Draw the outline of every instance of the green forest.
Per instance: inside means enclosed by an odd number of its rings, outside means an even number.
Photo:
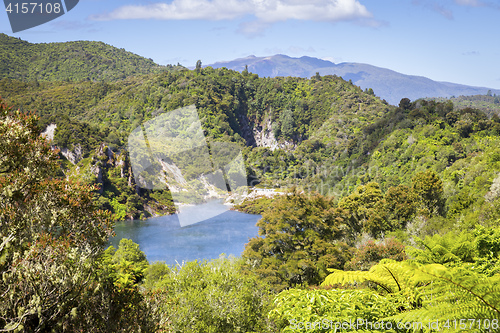
[[[500,119],[497,109],[460,105],[453,100],[403,100],[395,107],[337,76],[259,78],[256,74],[198,66],[193,71],[179,66],[159,66],[144,58],[95,42],[31,44],[2,34],[0,58],[11,65],[0,70],[0,290],[0,332],[248,332],[341,332],[426,332],[451,331],[492,332],[500,329]],[[271,198],[259,197],[234,206],[237,210],[263,215],[257,224],[259,235],[249,240],[241,256],[189,262],[174,266],[149,261],[136,243],[123,238],[117,248],[106,246],[115,221],[174,213],[175,209],[170,191],[142,189],[134,179],[126,141],[132,131],[159,115],[195,104],[204,134],[209,142],[232,143],[243,151],[249,185],[279,189],[285,194]],[[204,172],[196,158],[188,171],[196,175]],[[56,125],[52,141],[41,135],[52,123]],[[72,68],[87,68],[88,78]],[[496,95],[483,98],[495,105]],[[83,64],[65,64],[70,58]],[[6,68],[19,67],[14,73]]]

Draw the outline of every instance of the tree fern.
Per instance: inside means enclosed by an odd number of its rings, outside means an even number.
[[[418,262],[423,264],[436,263],[444,264],[466,262],[474,262],[473,258],[475,254],[474,244],[471,242],[472,234],[465,232],[459,234],[451,232],[444,235],[437,234],[432,236],[428,236],[423,240],[418,238],[414,239],[421,249],[410,246],[407,246],[405,250],[408,256]]]
[[[413,280],[415,284],[432,279],[432,283],[428,283],[418,287],[423,303],[421,308],[399,314],[389,318],[405,322],[416,321],[426,322],[439,320],[439,324],[445,324],[447,321],[465,319],[469,320],[467,330],[488,331],[495,327],[479,328],[479,320],[489,319],[490,323],[494,320],[500,325],[500,275],[489,277],[474,272],[464,267],[445,268],[433,265],[417,267]],[[448,328],[460,330],[460,327],[453,326]],[[475,323],[471,324],[473,319]]]
[[[359,284],[366,283],[371,286],[376,286],[376,288],[383,293],[398,293],[405,297],[405,308],[413,308],[419,305],[419,290],[416,288],[418,284],[429,283],[430,279],[426,283],[422,278],[415,280],[416,269],[417,265],[406,262],[399,262],[388,259],[382,259],[379,264],[375,265],[368,271],[344,271],[331,269],[332,274],[328,275],[322,285],[349,284]]]
[[[424,265],[413,262],[397,262],[390,260],[383,260],[368,271],[351,271],[329,270],[333,273],[324,280],[323,285],[369,283],[382,293],[400,294],[403,307],[400,307],[401,313],[384,319],[384,320],[406,323],[420,322],[427,326],[431,322],[440,324],[439,329],[463,330],[466,324],[467,330],[480,332],[500,329],[500,275],[489,277],[472,270],[466,265],[448,268],[440,264],[430,264]],[[487,320],[488,327],[480,326],[480,320]],[[490,323],[496,323],[494,327]]]

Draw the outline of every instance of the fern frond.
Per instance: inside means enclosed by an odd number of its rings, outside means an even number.
[[[384,319],[409,323],[417,321],[426,322],[439,320],[440,323],[452,320],[469,319],[476,319],[500,320],[500,276],[488,277],[462,267],[458,267],[447,269],[440,265],[426,265],[417,268],[413,279],[413,283],[427,282],[417,287],[424,305],[420,308],[401,313]],[[478,327],[474,327],[474,331],[490,331]]]
[[[428,299],[428,303],[433,301],[437,304],[444,302],[449,302],[455,305],[457,309],[464,305],[465,306],[459,315],[463,315],[463,318],[471,318],[466,316],[476,313],[482,313],[486,311],[491,318],[500,318],[500,289],[498,286],[499,279],[495,277],[487,277],[459,267],[457,268],[441,270],[432,270],[426,266],[421,268],[424,273],[434,278],[432,285],[424,286],[426,295],[441,295],[441,298],[436,297]],[[487,310],[481,310],[483,308]]]
[[[404,262],[398,262],[393,260],[383,259],[379,264],[375,265],[368,271],[353,271],[329,270],[333,273],[326,277],[326,278],[322,285],[347,284],[370,282],[375,284],[383,289],[388,293],[394,293],[398,292],[407,293],[415,287],[423,278],[423,275],[417,281],[413,281],[415,276],[417,264],[411,264]]]
[[[386,285],[385,281],[378,276],[369,271],[349,271],[335,270],[331,269],[332,274],[328,275],[325,279],[325,281],[320,285],[324,286],[328,286],[338,284],[344,285],[351,284],[361,284],[365,282],[370,282],[374,283],[378,285],[389,293],[392,291],[391,286]]]

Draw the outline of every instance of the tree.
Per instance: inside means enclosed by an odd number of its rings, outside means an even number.
[[[437,330],[453,327],[449,323],[455,321],[460,321],[461,329],[477,330],[487,332],[498,330],[500,326],[500,276],[487,277],[472,271],[466,266],[447,268],[441,265],[432,264],[416,268],[413,280],[415,284],[420,285],[416,289],[422,302],[422,307],[390,317],[391,319],[404,322],[421,322],[438,321],[440,325]],[[477,322],[487,318],[486,325],[470,325],[471,321]],[[462,318],[468,318],[469,325],[464,328]]]
[[[371,239],[357,248],[351,260],[345,264],[344,269],[347,270],[367,270],[383,259],[392,259],[398,261],[406,260],[406,257],[404,245],[395,238],[386,238],[382,243],[376,243]]]
[[[280,116],[280,121],[281,125],[280,129],[283,136],[283,137],[288,139],[292,137],[294,130],[294,125],[293,114],[291,110],[286,108]]]
[[[183,332],[187,333],[210,332],[226,333],[245,332],[275,332],[269,329],[270,324],[265,318],[272,305],[269,287],[265,283],[254,276],[245,274],[240,271],[241,259],[223,257],[209,262],[192,261],[171,269],[163,263],[152,264],[147,270],[145,284],[147,288],[148,301],[151,305],[152,315],[156,317],[159,324],[158,331],[163,332]]]
[[[119,244],[119,248],[114,252],[112,262],[117,264],[125,260],[132,263],[136,267],[143,272],[148,266],[148,262],[144,253],[140,250],[139,245],[133,242],[132,240],[124,238],[120,240]],[[112,246],[110,252],[113,252],[114,248]]]
[[[381,232],[391,229],[385,218],[383,195],[377,182],[371,182],[365,185],[358,186],[351,195],[343,198],[338,204],[339,208],[343,209],[347,214],[346,222],[350,227],[350,231],[353,232],[353,236],[358,233],[364,232],[368,232],[374,237],[380,236]]]
[[[97,209],[93,199],[96,188],[57,179],[58,163],[57,151],[52,151],[49,143],[39,135],[36,116],[11,110],[0,100],[0,188],[0,281],[0,294],[2,298],[0,305],[0,327],[7,331],[43,332],[51,330],[66,331],[102,331],[114,322],[120,322],[121,318],[104,316],[104,309],[112,302],[113,296],[102,277],[99,263],[103,245],[107,242],[112,232],[111,214]],[[114,303],[114,309],[128,304],[126,300]]]
[[[196,64],[196,68],[195,69],[197,73],[201,73],[200,72],[202,68],[202,64],[201,60],[197,60]]]
[[[412,105],[411,104],[411,100],[407,98],[402,98],[404,99],[401,99],[399,104],[399,108],[403,110],[410,110]]]
[[[471,271],[467,265],[448,268],[439,264],[430,264],[424,265],[406,262],[396,262],[385,259],[367,271],[352,271],[330,270],[333,272],[324,280],[323,285],[351,285],[355,283],[367,283],[383,295],[395,294],[401,303],[400,313],[387,318],[379,318],[388,321],[399,321],[403,323],[439,321],[440,326],[435,328],[442,330],[447,321],[458,320],[465,318],[474,319],[481,319],[488,318],[488,327],[480,327],[485,331],[490,331],[491,325],[495,322],[493,331],[499,328],[500,312],[500,279],[498,275],[490,277]]]
[[[374,323],[380,324],[381,319],[398,313],[400,303],[398,299],[392,295],[382,296],[375,292],[368,289],[356,290],[334,289],[325,290],[319,289],[308,290],[300,289],[288,289],[278,294],[274,301],[275,306],[269,313],[269,318],[275,322],[278,327],[277,332],[290,333],[303,330],[309,333],[317,333],[346,331],[351,332],[376,332],[380,330],[365,330],[365,322],[369,328]],[[343,323],[357,323],[357,327],[348,327]]]
[[[419,198],[421,203],[420,214],[429,217],[436,214],[443,215],[444,213],[444,205],[445,201],[443,195],[444,191],[443,187],[443,183],[435,172],[431,170],[417,173],[412,180],[412,189]]]
[[[390,187],[387,191],[384,197],[385,201],[385,209],[387,213],[387,217],[391,225],[393,225],[397,228],[404,228],[409,221],[415,216],[417,209],[417,197],[410,187],[404,185],[399,185],[396,187]]]
[[[261,220],[257,223],[260,237],[253,237],[246,246],[243,255],[247,262],[248,267],[279,290],[288,286],[318,284],[326,276],[328,268],[335,267],[342,268],[349,256],[346,244],[340,241],[343,235],[344,223],[340,211],[334,207],[332,199],[316,194],[310,197],[294,188],[287,194],[276,199],[269,210],[265,211]]]
[[[331,274],[327,276],[322,284],[322,286],[366,284],[383,295],[392,294],[401,294],[406,301],[401,305],[406,309],[419,307],[418,293],[414,288],[418,285],[415,281],[415,277],[419,272],[417,268],[405,261],[399,262],[389,259],[383,259],[377,264],[373,266],[367,271],[345,271],[334,269],[330,269]],[[427,282],[432,279],[428,278]],[[420,282],[424,282],[422,278]]]

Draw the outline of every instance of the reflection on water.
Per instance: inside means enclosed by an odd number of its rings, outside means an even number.
[[[199,223],[181,227],[177,215],[173,215],[153,218],[143,221],[138,220],[117,222],[115,228],[116,236],[109,241],[116,249],[121,238],[128,238],[139,244],[141,249],[146,255],[149,262],[164,261],[169,265],[197,259],[217,259],[221,253],[232,254],[238,256],[243,252],[244,246],[251,237],[257,236],[258,230],[255,224],[260,219],[261,215],[251,215],[227,210],[227,207],[217,202],[212,202],[203,205],[182,207],[180,214],[191,215],[198,220],[206,211],[205,216],[213,216],[213,212],[220,212],[221,214]]]

